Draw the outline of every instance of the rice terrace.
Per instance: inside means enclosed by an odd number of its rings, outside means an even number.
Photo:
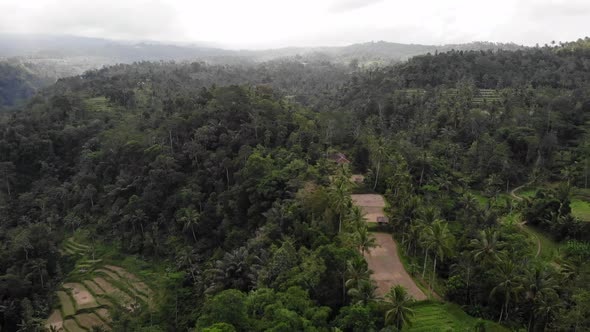
[[[90,330],[94,327],[100,327],[107,330],[111,329],[111,310],[115,308],[123,308],[132,313],[138,306],[148,306],[152,305],[153,292],[151,288],[137,276],[123,267],[105,263],[102,259],[89,259],[91,246],[77,242],[73,237],[67,239],[63,245],[62,252],[76,260],[75,270],[70,273],[56,295],[59,301],[59,306],[53,310],[46,322],[45,327],[49,329],[60,330],[71,332],[80,332]]]

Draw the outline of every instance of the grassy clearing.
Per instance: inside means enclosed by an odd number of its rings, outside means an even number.
[[[541,251],[540,258],[546,261],[553,261],[558,253],[559,245],[552,239],[548,235],[532,226],[526,225],[522,228],[530,235],[539,239],[541,243]]]
[[[403,329],[403,331],[414,332],[447,331],[471,331],[475,330],[476,325],[481,322],[485,327],[485,331],[492,331],[503,332],[509,330],[496,323],[489,321],[481,320],[470,316],[461,309],[458,305],[449,303],[442,303],[426,301],[418,303],[412,308],[415,310],[415,315],[412,321],[414,325]]]
[[[589,221],[590,223],[590,202],[581,199],[575,198],[571,200],[571,204],[572,214],[576,217],[584,221]]]
[[[84,100],[83,104],[85,108],[86,108],[90,111],[103,112],[109,112],[113,111],[113,107],[111,106],[110,105],[107,98],[103,96],[98,96],[100,97],[89,98]]]

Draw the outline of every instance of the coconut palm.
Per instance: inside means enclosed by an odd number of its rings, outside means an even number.
[[[349,180],[344,181],[338,180],[332,184],[329,196],[332,207],[339,217],[339,221],[338,232],[340,233],[342,229],[342,222],[343,216],[347,215],[351,205],[350,191],[349,186]]]
[[[352,300],[352,303],[366,305],[370,302],[374,301],[376,299],[376,295],[375,291],[377,287],[374,282],[370,279],[363,279],[354,287],[349,289],[347,294],[349,295]]]
[[[372,272],[368,269],[367,264],[363,257],[357,256],[354,259],[347,261],[346,275],[348,279],[346,280],[345,285],[348,288],[353,288],[358,287],[359,283],[363,280],[369,279]]]
[[[523,285],[523,278],[516,264],[508,259],[501,259],[496,265],[495,269],[493,270],[497,280],[497,284],[492,290],[490,296],[500,293],[503,298],[503,304],[498,322],[502,322],[502,319],[508,320],[509,306],[511,301],[520,295],[524,288]]]
[[[497,231],[492,229],[486,229],[479,232],[479,237],[470,241],[470,244],[472,248],[472,254],[475,261],[479,262],[488,263],[492,263],[496,262],[500,259],[502,254],[502,250],[505,246],[504,242],[499,240],[499,235]]]
[[[362,256],[367,251],[378,246],[375,238],[369,231],[367,226],[364,226],[356,231],[353,235],[353,238],[356,245],[361,252]]]
[[[448,224],[437,218],[431,225],[427,225],[424,229],[424,241],[426,245],[434,255],[433,262],[433,269],[431,283],[431,287],[434,282],[434,277],[436,274],[436,270],[437,260],[443,261],[446,256],[450,255],[453,249],[455,240],[454,237],[448,228]]]
[[[554,272],[550,266],[546,265],[538,265],[528,270],[525,281],[525,285],[526,297],[535,309],[531,311],[529,319],[529,331],[533,324],[535,311],[542,307],[548,307],[542,303],[544,299],[553,298],[553,295],[557,295],[558,281]]]
[[[390,289],[390,291],[385,295],[386,301],[389,307],[385,314],[385,321],[386,325],[395,325],[400,332],[404,326],[411,326],[411,318],[416,312],[410,307],[414,300],[408,293],[406,289],[400,285],[396,285]]]
[[[191,208],[185,208],[181,210],[179,221],[183,222],[183,230],[185,231],[190,229],[193,237],[194,241],[197,242],[196,234],[194,228],[199,222],[201,217],[199,213],[193,209]]]

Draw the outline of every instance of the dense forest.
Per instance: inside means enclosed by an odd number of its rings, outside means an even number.
[[[528,49],[477,51],[460,50],[422,55],[396,65],[370,67],[294,57],[255,64],[214,65],[203,62],[143,62],[113,66],[62,79],[35,94],[21,110],[0,114],[0,331],[41,331],[54,308],[59,308],[61,284],[95,276],[86,263],[103,260],[145,277],[145,289],[122,296],[149,297],[135,306],[98,303],[110,311],[109,326],[116,331],[403,331],[420,330],[425,311],[438,307],[461,312],[465,325],[436,326],[442,331],[581,331],[590,330],[590,197],[590,50],[588,40]],[[379,297],[364,255],[375,247],[375,230],[393,235],[406,269],[429,299],[415,302],[403,286],[392,287],[384,297]],[[353,204],[350,194],[362,192],[384,195],[387,223],[368,225],[360,209]],[[0,84],[0,97],[21,83]],[[333,155],[344,154],[350,163],[333,162]],[[362,183],[350,182],[352,174],[365,174]],[[76,304],[77,323],[85,312]],[[92,283],[84,283],[98,298]],[[116,286],[117,274],[108,279]]]

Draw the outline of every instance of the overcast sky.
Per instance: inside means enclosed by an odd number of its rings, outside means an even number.
[[[393,42],[431,44],[462,43],[472,41],[514,42],[529,45],[554,41],[567,41],[590,35],[590,0],[401,0],[170,0],[166,1],[150,0],[0,0],[0,33],[49,33],[131,40],[149,40],[191,42],[211,42],[227,48],[261,48],[291,46],[345,45],[353,43],[383,40]]]

